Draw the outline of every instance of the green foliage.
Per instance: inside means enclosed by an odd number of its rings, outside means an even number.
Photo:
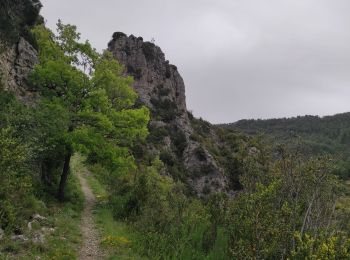
[[[343,178],[347,178],[347,159],[350,154],[349,145],[349,134],[350,130],[349,117],[350,113],[346,113],[323,117],[312,116],[301,116],[293,118],[274,119],[264,120],[242,120],[232,124],[220,125],[227,129],[231,129],[235,131],[242,131],[250,135],[256,135],[260,133],[265,133],[265,143],[273,144],[277,150],[280,144],[288,146],[288,150],[297,150],[307,157],[314,155],[330,154],[337,159],[337,165],[335,172]]]
[[[30,76],[30,81],[41,92],[44,97],[42,106],[49,112],[42,117],[46,119],[46,126],[50,127],[62,123],[53,132],[45,130],[50,136],[50,143],[46,142],[44,146],[46,150],[52,150],[59,154],[64,154],[61,158],[63,167],[59,189],[59,198],[63,198],[66,177],[68,173],[70,157],[75,151],[79,151],[87,156],[89,161],[103,163],[112,169],[119,169],[119,171],[128,171],[134,168],[134,162],[128,151],[128,147],[132,147],[137,141],[145,139],[148,133],[147,126],[149,115],[148,109],[144,107],[137,109],[132,108],[136,100],[137,96],[130,86],[132,82],[131,78],[122,76],[123,69],[108,52],[100,54],[93,49],[88,41],[79,42],[80,34],[76,32],[76,27],[71,25],[64,25],[59,21],[57,25],[58,31],[57,36],[43,26],[37,26],[33,31],[39,47],[40,62]],[[51,116],[60,113],[58,122]]]
[[[230,188],[234,190],[240,190],[242,187],[239,181],[239,177],[242,173],[242,157],[239,153],[240,150],[244,150],[243,146],[251,143],[253,141],[242,134],[232,133],[232,131],[214,126],[202,119],[196,119],[189,112],[189,117],[194,131],[190,137],[190,139],[202,144],[195,152],[199,160],[205,161],[206,157],[204,153],[204,148],[214,157],[219,166],[223,169],[225,174],[229,180]],[[191,175],[200,176],[204,173],[210,173],[212,169],[205,166],[201,168],[194,169]]]
[[[0,246],[0,259],[34,259],[38,258],[43,259],[76,259],[77,255],[77,251],[81,242],[80,219],[81,212],[83,208],[83,196],[76,178],[72,175],[69,179],[65,204],[58,203],[56,199],[49,193],[46,193],[41,197],[42,201],[39,201],[28,194],[26,194],[19,198],[21,200],[13,202],[18,208],[17,210],[23,215],[16,226],[16,231],[19,235],[21,233],[29,239],[21,242],[12,241],[9,236],[5,236],[1,241]],[[54,230],[48,232],[44,238],[44,243],[34,243],[32,240],[34,234],[43,232],[41,228],[48,229],[54,228]],[[29,230],[27,224],[30,221],[33,214],[39,214],[47,219],[41,221],[32,223],[32,230]],[[73,159],[72,171],[76,171],[76,165]],[[33,199],[31,203],[28,202],[31,197]]]
[[[20,140],[14,137],[14,134],[11,128],[0,128],[0,170],[1,174],[0,183],[0,199],[1,203],[0,208],[0,228],[10,230],[18,228],[19,220],[29,215],[23,216],[25,207],[29,206],[32,196],[32,177],[26,167],[26,162],[29,157],[29,153],[28,149],[25,145],[21,144]]]
[[[218,162],[223,165],[234,186],[240,190],[232,199],[224,195],[210,196],[204,201],[189,197],[184,184],[174,182],[177,166],[182,154],[165,151],[160,152],[160,160],[165,164],[173,179],[163,176],[164,168],[157,159],[151,166],[142,165],[134,172],[127,174],[121,174],[104,171],[110,191],[110,206],[117,219],[127,221],[138,234],[135,247],[141,254],[154,259],[245,259],[311,259],[348,258],[347,231],[344,227],[347,223],[346,202],[338,206],[339,188],[338,181],[332,173],[335,163],[328,157],[312,157],[306,160],[302,152],[288,152],[280,145],[276,151],[262,143],[262,138],[253,138],[229,131],[210,127],[206,122],[191,119],[197,129],[198,141],[216,157]],[[181,152],[185,138],[174,129],[153,128],[151,132],[151,139],[161,143],[166,135],[170,135],[173,145]],[[197,173],[210,173],[211,169],[204,166]],[[212,142],[214,134],[222,145]],[[204,156],[199,146],[197,157]],[[204,185],[204,192],[212,187]]]
[[[346,160],[341,160],[336,163],[334,168],[333,171],[334,174],[343,180],[349,180],[350,176],[350,163],[349,159],[344,159]]]
[[[21,220],[28,218],[35,208],[34,204],[36,201],[33,195],[34,187],[34,183],[33,166],[32,162],[33,158],[33,152],[30,146],[32,141],[27,137],[31,116],[30,110],[17,101],[12,94],[1,91],[0,94],[0,183],[0,228],[10,231],[17,229],[21,229]]]
[[[161,161],[165,164],[169,166],[174,166],[175,162],[176,164],[176,159],[172,153],[168,151],[163,151],[161,152],[159,157]]]
[[[131,247],[142,255],[153,259],[349,259],[349,232],[347,187],[339,185],[332,172],[347,179],[349,166],[345,160],[335,166],[330,157],[318,155],[326,152],[347,151],[349,131],[333,127],[334,119],[305,118],[293,120],[291,125],[275,121],[253,125],[251,130],[267,127],[272,129],[270,140],[276,136],[285,144],[286,128],[308,137],[302,141],[301,151],[294,143],[289,153],[280,145],[269,148],[257,138],[250,138],[234,132],[214,127],[207,122],[189,115],[194,132],[190,138],[200,143],[195,152],[198,160],[203,162],[202,166],[194,170],[193,175],[209,175],[214,169],[203,163],[207,160],[206,149],[224,170],[235,193],[230,196],[226,194],[210,194],[216,185],[204,183],[203,193],[208,195],[201,199],[189,195],[189,190],[184,183],[189,180],[183,163],[188,140],[182,129],[150,126],[149,137],[147,126],[150,117],[148,109],[137,104],[137,95],[130,87],[133,79],[123,76],[123,67],[107,52],[100,54],[87,42],[80,42],[76,27],[58,22],[58,36],[40,25],[33,30],[39,49],[40,62],[30,76],[30,82],[40,91],[41,99],[35,107],[29,108],[18,102],[8,93],[0,92],[0,226],[8,234],[15,230],[23,231],[23,223],[37,210],[48,213],[59,230],[49,241],[50,248],[35,246],[29,257],[41,256],[43,251],[51,258],[75,258],[74,248],[79,241],[78,226],[82,203],[81,194],[75,179],[69,175],[72,155],[77,151],[85,156],[97,180],[89,180],[103,206],[97,209],[104,235],[103,244],[109,251],[120,247],[126,255]],[[158,85],[151,101],[154,107],[153,116],[168,123],[173,121],[178,114],[176,103],[166,98],[170,90]],[[147,141],[161,148],[167,137],[171,138],[171,150],[161,150],[158,158],[156,152],[148,151]],[[68,178],[65,204],[58,205],[51,195],[58,184],[62,196]],[[148,61],[154,59],[154,45],[144,44],[143,50]],[[71,170],[78,171],[82,162],[74,155]],[[44,200],[53,213],[39,206],[39,198]],[[27,17],[31,22],[36,16],[29,12]],[[62,243],[61,236],[68,236],[68,243]],[[130,233],[134,236],[120,236],[118,232]],[[344,197],[338,202],[339,193]],[[169,67],[166,77],[171,75]],[[123,229],[119,226],[123,220]],[[128,223],[128,232],[124,227]]]
[[[178,107],[175,101],[173,101],[168,98],[169,94],[171,91],[171,89],[167,88],[163,85],[158,85],[158,86],[154,88],[153,92],[155,95],[151,97],[151,102],[154,107],[152,111],[153,116],[157,119],[168,123],[174,120],[179,114]]]
[[[292,257],[295,259],[322,259],[326,260],[331,259],[348,259],[350,256],[350,240],[347,238],[339,236],[331,236],[327,238],[322,237],[312,237],[308,235],[301,236],[299,233],[295,233],[296,243],[296,249],[292,253]]]
[[[149,127],[149,132],[150,132],[147,138],[147,142],[149,142],[155,145],[161,144],[163,142],[164,138],[165,137],[169,135],[169,132],[167,128],[163,127],[155,127],[151,125]]]
[[[205,130],[206,123],[193,120],[193,124],[200,129],[198,139],[205,148],[211,151],[230,176],[232,182],[239,191],[231,198],[224,195],[208,195],[204,201],[188,196],[188,189],[180,182],[174,182],[184,169],[178,169],[182,152],[175,154],[167,150],[162,151],[159,158],[165,164],[173,179],[164,176],[164,167],[157,159],[149,166],[145,160],[134,171],[124,174],[109,171],[101,167],[99,176],[105,176],[105,182],[109,189],[109,204],[115,218],[127,222],[138,235],[134,240],[133,247],[143,255],[153,259],[286,259],[290,259],[308,256],[311,260],[314,255],[322,259],[322,254],[337,258],[347,256],[347,230],[343,227],[348,224],[345,202],[337,207],[338,187],[337,179],[331,174],[333,170],[333,161],[328,157],[313,157],[306,160],[301,152],[288,152],[280,145],[277,151],[266,146],[259,138],[251,138],[217,128]],[[162,142],[164,137],[169,135],[176,151],[180,151],[186,137],[170,128],[170,135],[160,127],[151,130],[152,139]],[[198,170],[198,174],[210,173],[211,169],[204,165]],[[213,134],[223,146],[212,142]],[[199,146],[197,156],[202,156],[203,152]],[[203,192],[213,188],[205,184]],[[316,241],[311,246],[306,237]],[[303,239],[297,237],[298,232]]]
[[[152,105],[156,108],[153,111],[154,116],[165,122],[170,122],[174,120],[178,114],[177,107],[176,103],[167,98],[153,98],[152,96],[151,101]]]
[[[230,249],[233,256],[237,257],[270,259],[291,257],[296,249],[296,231],[302,236],[316,237],[322,234],[325,241],[335,234],[341,234],[342,230],[334,214],[334,209],[336,202],[336,197],[337,184],[336,179],[331,173],[332,166],[329,158],[314,158],[305,162],[299,154],[289,154],[282,150],[280,159],[276,161],[268,160],[259,151],[250,149],[250,156],[245,156],[244,173],[241,177],[241,182],[244,190],[236,199],[231,202],[227,222],[230,238]]]
[[[218,206],[213,202],[211,206],[206,207],[200,200],[194,199],[190,199],[185,196],[186,188],[180,183],[175,183],[171,178],[158,174],[163,171],[164,167],[160,160],[157,159],[153,161],[152,166],[142,167],[135,173],[126,175],[110,172],[97,164],[91,168],[97,178],[108,187],[109,195],[109,207],[118,221],[124,220],[131,224],[132,232],[137,234],[132,240],[132,247],[143,255],[153,259],[167,259],[171,258],[182,259],[210,259],[217,255],[221,255],[220,259],[225,259],[224,255],[227,255],[227,238],[226,234],[219,226],[211,224],[212,218],[216,219],[217,215],[210,217],[219,211],[213,209]],[[219,224],[219,220],[214,222]]]
[[[145,56],[147,61],[154,61],[155,57],[156,57],[155,54],[155,45],[153,43],[149,42],[144,42],[142,45],[142,50]]]
[[[154,168],[150,168],[146,179],[140,189],[145,190],[147,195],[142,205],[140,213],[133,224],[140,234],[140,251],[152,258],[200,259],[206,256],[204,249],[205,244],[204,241],[210,228],[209,214],[206,211],[201,202],[196,200],[192,201],[187,199],[183,194],[183,187],[179,184],[174,184],[170,179],[160,176]]]
[[[204,149],[200,146],[195,149],[195,153],[197,157],[200,161],[205,161],[206,159],[206,155]]]
[[[185,149],[187,145],[187,140],[185,134],[180,129],[176,128],[172,130],[171,136],[170,136],[175,149],[176,154],[180,157],[182,156]]]
[[[95,223],[100,230],[101,241],[101,245],[105,257],[109,259],[142,259],[137,253],[135,248],[136,234],[125,222],[117,221],[113,216],[112,208],[107,201],[108,198],[107,183],[105,183],[108,173],[101,165],[96,164],[88,166],[92,169],[91,174],[85,175],[93,192],[97,199],[97,204],[94,210]],[[73,157],[79,171],[85,172],[87,170],[85,165],[83,165],[84,158],[77,154]]]

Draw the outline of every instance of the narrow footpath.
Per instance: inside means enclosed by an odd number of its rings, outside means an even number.
[[[101,253],[99,248],[100,240],[99,233],[95,225],[93,215],[93,210],[96,203],[96,198],[93,193],[86,180],[85,175],[89,173],[86,168],[82,168],[77,174],[85,199],[84,209],[82,214],[82,218],[81,227],[83,239],[82,245],[79,251],[79,259],[83,260],[98,259],[103,259],[103,255]]]

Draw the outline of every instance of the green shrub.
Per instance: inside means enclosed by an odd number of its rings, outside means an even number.
[[[206,161],[207,157],[206,158],[206,154],[202,146],[200,146],[196,148],[194,152],[197,157],[200,161]]]
[[[163,142],[164,138],[165,137],[169,135],[168,129],[164,127],[156,127],[150,126],[149,129],[149,134],[147,138],[147,141],[153,144],[159,144]]]
[[[155,57],[156,57],[155,54],[155,45],[152,43],[148,42],[144,42],[142,45],[142,49],[143,53],[145,56],[147,61],[154,61]]]
[[[177,104],[169,99],[168,98],[162,99],[152,97],[150,101],[154,105],[155,109],[153,111],[154,116],[166,122],[170,122],[174,120],[179,114],[177,108]]]
[[[159,157],[162,162],[166,165],[170,166],[174,166],[175,162],[176,159],[174,157],[171,152],[167,151],[163,151],[161,152]]]
[[[171,135],[171,139],[173,144],[174,145],[176,154],[180,157],[182,156],[184,151],[187,146],[187,139],[184,133],[179,129],[175,129]]]

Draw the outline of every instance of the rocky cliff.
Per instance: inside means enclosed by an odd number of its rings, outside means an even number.
[[[27,83],[27,77],[30,72],[38,61],[37,52],[32,45],[27,42],[22,36],[18,42],[7,48],[0,54],[0,79],[1,84],[5,90],[13,92],[18,98],[22,99],[25,103],[30,104],[34,102],[37,96],[36,91],[30,87]]]
[[[176,67],[167,61],[164,54],[160,48],[152,43],[143,41],[142,37],[128,36],[117,31],[108,45],[109,49],[118,61],[125,66],[125,73],[134,77],[134,89],[139,95],[139,104],[144,104],[149,107],[152,113],[152,119],[149,126],[150,134],[143,149],[153,156],[159,156],[166,166],[166,174],[170,175],[176,180],[180,180],[188,185],[193,193],[201,195],[221,191],[225,192],[236,188],[238,171],[236,166],[232,168],[233,157],[226,156],[232,154],[237,144],[229,145],[223,139],[221,131],[201,119],[195,119],[187,110],[184,82]],[[41,5],[38,0],[5,0],[0,3],[0,88],[13,92],[18,97],[28,104],[34,103],[37,98],[37,93],[27,82],[28,75],[38,61],[37,52],[34,46],[34,42],[31,38],[30,29],[33,25],[44,22],[39,13]]]
[[[143,41],[142,37],[136,37],[132,35],[128,36],[120,32],[113,33],[113,39],[109,42],[108,47],[118,61],[124,65],[126,74],[130,75],[134,77],[134,82],[133,86],[135,90],[139,95],[140,102],[149,107],[152,113],[152,120],[150,123],[150,136],[148,140],[148,144],[149,148],[160,155],[160,159],[166,164],[169,173],[175,179],[179,178],[185,181],[198,194],[205,194],[220,191],[227,191],[229,186],[228,179],[223,170],[218,164],[206,147],[193,137],[196,133],[192,125],[191,114],[188,113],[186,105],[185,87],[184,82],[176,67],[167,61],[164,54],[160,48],[152,43]]]
[[[32,41],[30,33],[30,28],[34,25],[42,21],[42,19],[39,15],[41,5],[39,1],[27,0],[3,0],[0,4],[0,86],[4,89],[13,92],[18,97],[27,103],[32,103],[36,98],[36,93],[27,83],[27,77],[30,72],[38,61],[37,52],[30,42]]]

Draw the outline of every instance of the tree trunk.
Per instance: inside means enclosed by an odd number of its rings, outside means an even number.
[[[63,201],[64,199],[64,193],[66,185],[69,172],[70,161],[72,154],[70,148],[65,157],[64,162],[63,170],[61,175],[59,187],[57,196],[60,201]]]
[[[46,185],[51,187],[52,185],[52,181],[51,177],[52,173],[52,163],[46,160],[42,160],[41,165],[41,181]]]

